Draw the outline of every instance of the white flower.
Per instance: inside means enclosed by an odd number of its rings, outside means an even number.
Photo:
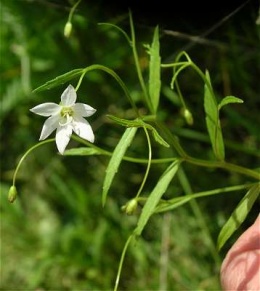
[[[53,102],[43,103],[29,110],[34,113],[42,116],[49,117],[45,122],[43,126],[39,140],[45,140],[56,128],[56,144],[59,152],[62,154],[64,153],[65,149],[68,144],[73,131],[82,138],[94,143],[94,135],[91,127],[89,123],[82,117],[88,117],[94,114],[96,110],[90,106],[86,104],[80,103],[75,103],[77,97],[76,92],[73,86],[69,85],[61,95],[61,100],[60,104],[52,103]]]

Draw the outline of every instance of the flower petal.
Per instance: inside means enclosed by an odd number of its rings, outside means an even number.
[[[77,95],[75,90],[73,86],[71,85],[69,85],[64,91],[61,96],[61,104],[64,106],[69,106],[67,107],[74,105],[76,101]]]
[[[72,132],[72,128],[71,124],[69,124],[65,126],[60,126],[57,128],[56,135],[56,144],[59,152],[62,154],[64,153],[65,149],[68,144],[69,143]]]
[[[49,102],[48,103],[44,103],[36,106],[29,110],[32,112],[39,115],[44,116],[50,116],[55,114],[60,111],[60,106],[58,104]]]
[[[73,131],[82,138],[88,140],[88,141],[93,143],[94,141],[94,134],[92,129],[89,123],[84,118],[77,116],[74,120],[72,124],[73,126]]]
[[[97,110],[92,107],[86,104],[82,103],[76,103],[73,107],[74,113],[79,116],[86,117],[88,117],[92,115],[96,112],[96,111]]]
[[[40,138],[39,140],[43,140],[45,139],[58,127],[59,123],[59,115],[57,114],[48,118],[45,122],[42,129],[41,133]]]

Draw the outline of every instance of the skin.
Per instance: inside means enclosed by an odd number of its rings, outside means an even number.
[[[221,269],[220,275],[222,287],[224,291],[234,291],[238,290],[245,291],[260,291],[260,213],[251,227],[249,227],[238,239],[228,252],[222,264]]]

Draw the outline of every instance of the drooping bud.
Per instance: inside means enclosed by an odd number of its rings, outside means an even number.
[[[72,29],[72,23],[69,21],[68,21],[65,26],[64,29],[64,36],[68,38],[70,37]]]
[[[122,206],[122,210],[125,211],[126,214],[129,215],[133,214],[136,209],[138,205],[138,203],[137,199],[131,199],[130,201],[125,204],[127,205]]]
[[[9,190],[8,195],[8,199],[10,203],[12,203],[16,200],[17,194],[17,190],[15,186],[13,185],[12,185]]]
[[[190,111],[186,108],[185,107],[184,112],[183,114],[186,121],[188,125],[193,125],[193,117]]]

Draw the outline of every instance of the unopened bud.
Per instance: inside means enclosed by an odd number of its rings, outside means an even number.
[[[12,203],[16,200],[17,194],[17,190],[15,186],[14,185],[10,187],[8,194],[8,199],[10,203]]]
[[[68,38],[70,37],[72,29],[72,24],[69,20],[69,22],[67,22],[64,28],[64,36]]]
[[[184,117],[188,125],[193,125],[193,117],[191,113],[188,109],[185,108],[184,113]]]
[[[126,214],[129,215],[133,214],[136,209],[138,205],[137,199],[133,199],[129,201],[129,203],[128,201],[126,205],[122,206],[122,210],[125,211]]]

